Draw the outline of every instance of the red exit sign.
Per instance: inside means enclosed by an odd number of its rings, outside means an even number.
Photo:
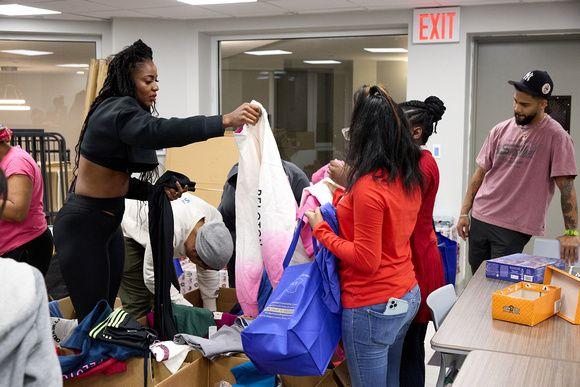
[[[413,43],[417,44],[428,43],[436,43],[459,42],[460,32],[460,7],[449,7],[446,8],[415,9],[413,19]]]

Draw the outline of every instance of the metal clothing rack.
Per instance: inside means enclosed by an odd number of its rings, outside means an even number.
[[[66,147],[66,141],[60,133],[46,132],[42,129],[14,129],[11,144],[19,146],[26,151],[32,156],[39,166],[42,174],[43,182],[43,198],[44,210],[48,224],[53,224],[57,213],[64,203],[66,199],[66,195],[68,187],[68,167],[70,160],[70,154]]]

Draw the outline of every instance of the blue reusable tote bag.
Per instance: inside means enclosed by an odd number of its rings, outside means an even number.
[[[437,231],[436,233],[438,241],[438,247],[442,257],[444,270],[445,280],[446,284],[451,284],[455,286],[457,268],[458,248],[458,243],[446,237]]]
[[[259,371],[269,374],[279,374],[299,376],[323,375],[341,338],[341,322],[340,285],[336,268],[336,258],[324,246],[317,250],[315,260],[310,263],[288,266],[295,250],[303,223],[302,219],[296,228],[291,245],[284,260],[284,272],[280,282],[272,294],[264,310],[241,334],[244,351]],[[333,230],[338,234],[338,224],[334,207],[328,204],[320,208],[324,219],[328,222]]]

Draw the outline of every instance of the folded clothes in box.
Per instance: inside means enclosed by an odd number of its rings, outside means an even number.
[[[562,259],[533,256],[525,254],[514,254],[489,260],[486,263],[486,277],[490,278],[515,282],[525,281],[526,282],[543,283],[545,270],[548,264],[564,270],[565,264]]]
[[[561,301],[561,290],[559,286],[546,285],[524,282],[519,282],[508,287],[497,291],[492,294],[492,318],[526,325],[533,326],[551,317],[560,311]]]

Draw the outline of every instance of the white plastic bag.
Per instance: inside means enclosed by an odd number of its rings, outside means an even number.
[[[272,286],[276,287],[283,273],[282,263],[293,236],[296,216],[296,204],[288,178],[285,173],[276,143],[267,118],[267,113],[260,103],[251,101],[262,109],[262,114],[256,126],[245,126],[234,134],[240,155],[235,201],[236,209],[236,287],[238,300],[245,314],[251,316],[256,316],[258,312],[257,296],[264,266]]]

